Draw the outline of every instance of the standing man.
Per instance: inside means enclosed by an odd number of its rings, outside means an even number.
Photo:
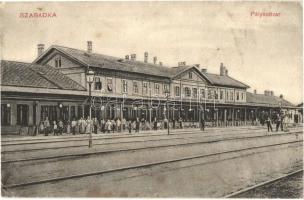
[[[281,121],[281,117],[278,113],[276,116],[276,132],[278,132],[278,130],[282,122]]]
[[[166,117],[164,120],[164,129],[167,129],[168,123],[168,119]]]
[[[282,112],[280,116],[281,122],[280,126],[281,130],[282,132],[283,130],[283,125],[284,119],[285,117],[283,113]]]
[[[155,116],[153,123],[153,129],[156,130],[157,130],[157,120]]]
[[[271,129],[271,133],[273,130],[272,129],[271,120],[269,116],[268,115],[266,120],[267,128],[269,133]]]
[[[98,132],[99,123],[97,118],[95,117],[93,121],[94,131],[95,134],[99,133]]]
[[[122,129],[124,132],[126,128],[126,124],[127,122],[125,118],[123,118],[122,121]]]
[[[118,118],[116,122],[117,128],[117,132],[121,132],[121,122],[119,118]]]
[[[183,124],[182,123],[183,121],[181,117],[179,119],[180,130],[181,129],[183,128]]]
[[[205,116],[204,118],[204,112],[200,112],[203,113],[201,115],[201,119],[200,117],[201,121],[201,126],[200,127],[203,132],[205,128],[205,118],[204,120]]]
[[[204,131],[205,127],[205,121],[203,117],[201,120],[201,130]]]
[[[76,127],[77,123],[74,117],[71,123],[72,133],[74,136],[76,133]]]
[[[63,123],[61,119],[60,118],[58,125],[59,134],[62,135],[63,134],[63,130],[64,126],[63,128]]]
[[[50,129],[50,123],[48,119],[48,118],[47,116],[44,122],[44,132],[45,136],[48,136]]]
[[[172,122],[173,124],[173,129],[175,129],[175,120],[174,118]]]
[[[130,119],[128,122],[128,130],[131,135],[132,129],[132,121]]]
[[[139,132],[140,122],[138,117],[136,120],[136,132],[140,133]]]

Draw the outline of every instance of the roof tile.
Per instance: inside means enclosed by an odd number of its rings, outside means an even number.
[[[1,85],[13,86],[30,87],[57,89],[83,90],[87,90],[85,88],[73,80],[68,77],[64,75],[56,69],[50,66],[46,65],[40,65],[13,61],[9,61],[1,60]]]

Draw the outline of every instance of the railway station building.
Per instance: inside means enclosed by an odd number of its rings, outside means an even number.
[[[266,90],[263,94],[251,93],[246,90],[250,87],[244,83],[229,76],[228,69],[223,63],[219,64],[219,74],[212,74],[198,65],[188,65],[184,62],[179,62],[176,67],[168,67],[157,61],[157,57],[153,57],[150,63],[148,52],[144,52],[144,61],[136,60],[136,54],[127,55],[123,58],[120,58],[94,53],[92,47],[92,42],[87,42],[87,51],[54,45],[45,50],[42,44],[38,44],[38,57],[31,63],[25,63],[1,60],[1,120],[2,134],[16,134],[22,126],[34,127],[47,117],[51,120],[61,119],[66,122],[75,118],[87,118],[91,112],[92,117],[103,119],[123,118],[133,120],[137,118],[151,122],[155,119],[162,119],[167,118],[171,121],[180,119],[184,120],[184,127],[198,127],[200,119],[205,119],[207,125],[214,126],[239,126],[256,124],[258,120],[266,116],[274,116],[280,112],[284,112],[289,123],[302,123],[302,115],[298,107],[284,99],[283,95],[275,96],[273,91]],[[94,72],[93,82],[90,86],[87,81],[88,72]],[[91,101],[89,97],[89,91],[91,91]]]

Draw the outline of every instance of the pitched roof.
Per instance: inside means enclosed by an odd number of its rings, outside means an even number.
[[[133,61],[101,54],[93,53],[88,53],[85,51],[56,45],[52,45],[49,50],[55,49],[61,52],[86,66],[116,70],[130,72],[146,74],[164,77],[172,77],[172,70],[170,67],[151,64],[152,63],[146,63],[139,61]],[[43,57],[44,54],[37,59],[33,62],[39,62],[39,59]]]
[[[207,73],[202,73],[205,74],[207,76],[211,83],[211,84],[221,86],[228,86],[242,88],[249,88],[249,86],[239,81],[238,81],[227,75],[223,76],[215,74]]]
[[[50,66],[46,65],[40,65],[28,63],[2,60],[1,63],[1,85],[10,86],[30,87],[43,88],[57,89],[74,90],[82,90],[82,91],[86,90],[85,88],[73,80],[63,74],[56,69]]]
[[[247,93],[246,99],[247,103],[260,104],[276,106],[280,106],[280,103],[284,108],[284,106],[291,107],[295,107],[295,105],[286,100],[276,96],[270,96],[262,94],[256,94],[248,92]]]
[[[101,54],[93,53],[87,53],[86,51],[57,45],[52,45],[49,49],[44,52],[41,56],[37,58],[34,62],[39,63],[43,56],[55,49],[61,52],[80,63],[86,66],[96,67],[122,71],[138,73],[151,75],[164,77],[168,78],[172,78],[184,71],[191,68],[196,68],[193,66],[186,66],[174,67],[162,66],[149,63],[145,63],[140,61],[133,61]],[[213,74],[207,73],[203,73],[198,70],[201,75],[205,78],[212,84],[223,86],[226,86],[242,88],[247,88],[250,87],[228,76],[221,76]]]

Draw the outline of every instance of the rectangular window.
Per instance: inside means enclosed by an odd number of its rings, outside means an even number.
[[[133,92],[135,93],[139,93],[138,82],[134,81],[133,84]]]
[[[123,88],[122,89],[123,93],[127,93],[128,91],[128,89],[127,80],[122,80],[122,86]]]
[[[213,90],[209,89],[208,92],[208,99],[212,99],[213,98],[212,95]]]
[[[191,91],[189,87],[186,87],[184,88],[185,92],[185,96],[187,97],[191,97]]]
[[[241,93],[241,99],[244,100],[244,93]]]
[[[1,104],[1,124],[4,125],[10,125],[11,117],[11,104]]]
[[[218,99],[218,91],[216,90],[214,90],[214,95],[215,99]]]
[[[192,88],[193,96],[193,98],[197,98],[197,88]]]
[[[147,82],[143,82],[143,94],[148,94],[148,83]]]
[[[60,110],[60,117],[59,120],[60,118],[63,122],[67,122],[69,119],[69,106],[63,106]]]
[[[71,120],[75,118],[76,120],[76,110],[75,106],[71,106]]]
[[[78,113],[77,111],[78,117],[79,120],[82,116],[83,118],[83,108],[80,104],[78,107]]]
[[[159,94],[160,90],[159,88],[159,84],[155,83],[155,93],[158,94]]]
[[[236,92],[236,100],[239,100],[239,92]]]
[[[192,72],[189,72],[188,76],[189,74],[189,79],[192,79]]]
[[[166,91],[170,92],[169,91],[169,85],[168,84],[164,84],[163,87],[163,94],[166,94]]]
[[[228,98],[229,94],[227,90],[226,93],[226,100],[229,100],[229,96]]]
[[[55,57],[55,66],[56,68],[60,68],[61,66],[61,57],[57,57],[56,59]]]
[[[205,98],[205,89],[201,89],[201,97],[204,98]]]
[[[94,89],[97,90],[101,90],[102,88],[102,84],[101,79],[102,78],[98,77],[93,78],[96,79],[94,81],[95,85]]]
[[[175,86],[175,96],[180,96],[180,87],[179,86]]]
[[[220,91],[220,99],[223,99],[223,91]]]
[[[17,125],[28,125],[29,110],[29,106],[28,105],[18,104],[17,107]]]
[[[234,94],[232,90],[230,93],[230,100],[234,100]]]
[[[108,78],[107,81],[107,88],[109,92],[113,92],[113,83],[112,78]]]

